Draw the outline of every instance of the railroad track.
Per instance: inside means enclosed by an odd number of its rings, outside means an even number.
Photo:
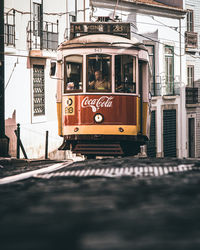
[[[49,179],[53,177],[102,177],[113,178],[125,176],[135,177],[156,176],[160,176],[172,173],[177,173],[194,170],[200,170],[200,168],[196,167],[193,163],[188,165],[182,165],[174,166],[162,167],[154,166],[142,167],[144,166],[136,167],[119,167],[113,168],[115,167],[109,168],[111,167],[100,168],[70,169],[70,170],[53,173],[41,174],[37,174],[33,176],[37,178]]]

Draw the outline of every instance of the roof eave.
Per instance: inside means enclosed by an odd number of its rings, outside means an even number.
[[[173,7],[167,6],[148,4],[146,3],[134,2],[130,0],[121,0],[119,3],[119,9],[122,10],[130,11],[133,10],[138,12],[136,13],[142,13],[160,16],[173,18],[177,19],[181,19],[184,18],[187,11],[185,10]],[[92,0],[92,5],[95,7],[115,8],[116,3],[114,1],[110,0]]]

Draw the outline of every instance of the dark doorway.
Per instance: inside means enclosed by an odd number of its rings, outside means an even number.
[[[147,145],[147,153],[148,157],[156,157],[156,126],[155,111],[152,111],[151,114],[151,120],[150,135],[150,139]]]
[[[195,119],[193,118],[189,118],[188,121],[188,149],[189,157],[194,158],[195,156]]]
[[[176,157],[176,110],[174,109],[170,110],[164,110],[163,113],[163,139],[164,157]]]

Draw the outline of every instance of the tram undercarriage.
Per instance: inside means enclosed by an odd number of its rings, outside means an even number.
[[[66,135],[68,136],[64,136],[63,144],[59,147],[59,150],[71,150],[73,153],[80,154],[87,156],[124,156],[137,155],[140,151],[140,146],[145,144],[145,143],[148,139],[147,137],[142,135],[132,136],[123,136],[101,135]]]

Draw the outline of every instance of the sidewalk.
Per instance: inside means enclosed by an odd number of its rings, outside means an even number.
[[[44,159],[18,159],[14,157],[0,157],[0,165],[7,166],[7,165],[11,165],[16,164],[14,165],[25,164],[30,164],[28,165],[37,164],[46,164],[58,162],[62,162],[62,160],[58,160]]]
[[[41,159],[18,159],[13,157],[7,158],[0,157],[0,178],[1,178],[13,175],[24,173],[26,172],[35,170],[58,163],[67,162],[65,163],[69,162],[73,163],[73,160],[61,160]]]

